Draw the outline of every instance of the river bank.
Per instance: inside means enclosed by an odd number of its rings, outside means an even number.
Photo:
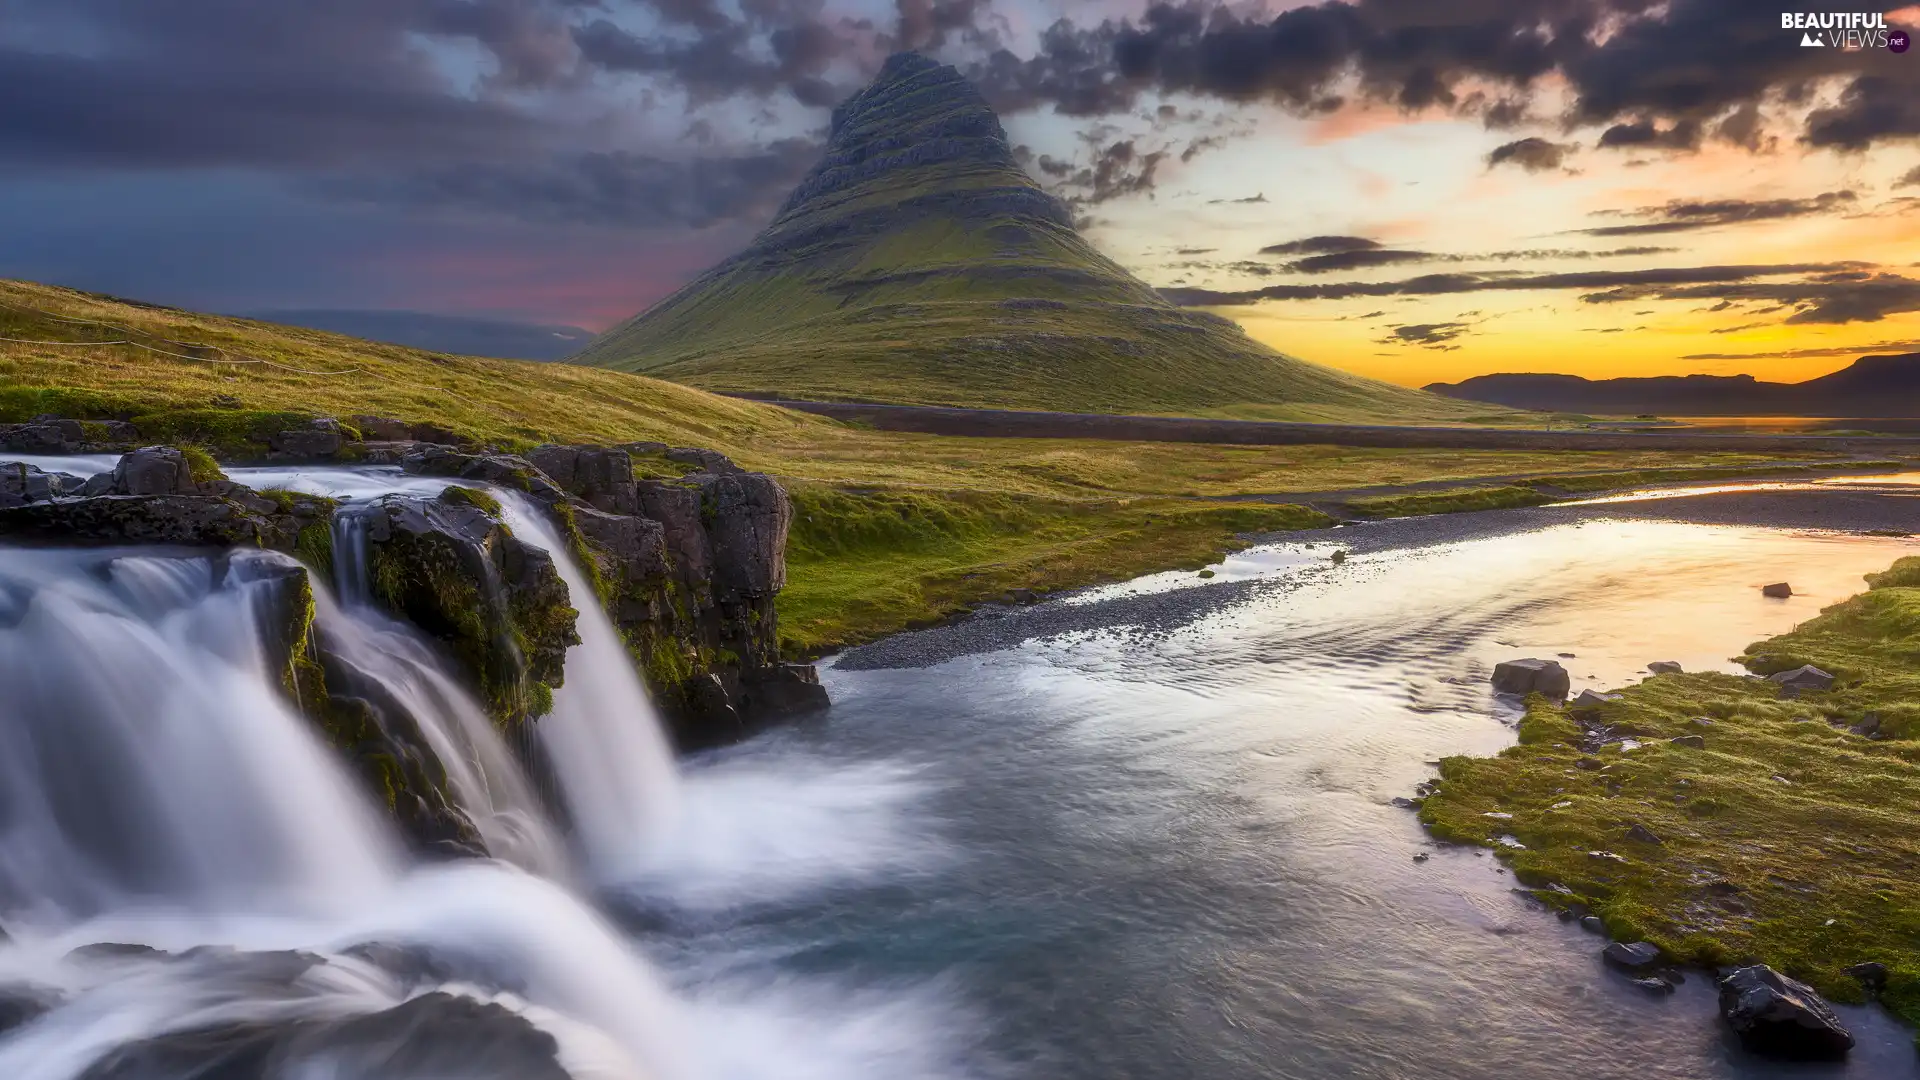
[[[1782,635],[1750,644],[1737,660],[1755,675],[1666,672],[1615,690],[1589,709],[1532,697],[1519,727],[1519,744],[1492,758],[1448,757],[1419,814],[1439,839],[1491,847],[1546,904],[1579,916],[1594,915],[1615,940],[1652,943],[1672,962],[1707,969],[1762,962],[1813,986],[1830,999],[1855,1002],[1876,998],[1909,1023],[1920,1023],[1920,889],[1914,884],[1920,865],[1920,752],[1911,739],[1920,718],[1916,633],[1920,631],[1920,557],[1866,577],[1869,588]],[[1832,688],[1797,692],[1765,677],[1807,666],[1832,675]]]

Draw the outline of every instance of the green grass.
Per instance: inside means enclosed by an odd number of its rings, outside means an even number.
[[[1504,833],[1526,848],[1494,847],[1536,895],[1556,906],[1592,909],[1616,939],[1653,941],[1678,961],[1703,964],[1764,961],[1840,1001],[1860,1001],[1863,990],[1842,968],[1879,961],[1892,971],[1884,1002],[1909,1022],[1920,1023],[1920,743],[1920,558],[1905,558],[1884,574],[1869,576],[1870,590],[1834,606],[1787,634],[1749,646],[1742,660],[1758,674],[1813,663],[1841,677],[1833,691],[1783,699],[1772,682],[1714,673],[1657,676],[1620,691],[1623,699],[1604,706],[1598,720],[1645,743],[1630,753],[1611,745],[1590,753],[1579,749],[1583,731],[1562,707],[1534,698],[1521,725],[1520,744],[1490,759],[1444,759],[1437,791],[1422,803],[1421,818],[1442,839],[1490,845]],[[1871,712],[1891,738],[1871,740],[1848,730]],[[1664,844],[1638,843],[1626,835],[1635,823],[1650,829]],[[1702,735],[1704,750],[1674,745],[1668,739]],[[1592,851],[1612,851],[1626,861],[1594,859]],[[1588,757],[1606,766],[1598,771],[1575,767]]]
[[[797,510],[789,546],[789,584],[777,599],[783,649],[803,656],[942,620],[986,600],[1006,599],[1016,590],[1045,591],[1120,580],[1157,570],[1199,567],[1244,544],[1240,534],[1327,526],[1332,519],[1300,506],[1262,504],[1225,506],[1157,499],[1075,502],[988,493],[850,492],[803,484],[791,489]]]

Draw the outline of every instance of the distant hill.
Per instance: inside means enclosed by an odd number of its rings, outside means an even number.
[[[1577,376],[1545,374],[1495,374],[1473,377],[1456,384],[1434,383],[1424,389],[1448,397],[1526,409],[1621,415],[1626,414],[1847,417],[1920,417],[1920,353],[1862,357],[1847,368],[1800,383],[1762,382],[1749,375],[1725,376],[1694,375],[1590,380]]]
[[[322,330],[349,336],[449,354],[547,361],[563,359],[593,340],[592,332],[574,326],[543,325],[395,310],[280,310],[245,313],[244,318]]]
[[[953,69],[912,53],[889,58],[874,82],[835,109],[826,155],[752,244],[657,305],[604,335],[572,359],[728,392],[833,400],[1085,411],[1188,413],[1263,403],[1274,418],[1446,419],[1488,411],[1304,362],[1255,342],[1230,320],[1175,306],[1092,247],[1077,231],[1069,208],[1039,187],[1017,164],[998,119],[977,90]]]

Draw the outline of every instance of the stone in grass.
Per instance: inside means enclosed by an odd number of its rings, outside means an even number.
[[[1696,749],[1704,749],[1706,745],[1704,737],[1699,735],[1686,735],[1671,739],[1670,744],[1675,746]]]
[[[1656,661],[1648,664],[1646,669],[1651,673],[1656,675],[1663,674],[1676,674],[1685,672],[1683,666],[1675,661]]]
[[[1590,689],[1584,689],[1573,701],[1569,707],[1571,711],[1588,713],[1596,712],[1605,704],[1622,700],[1624,695],[1598,693]]]
[[[1570,676],[1557,661],[1538,658],[1526,658],[1497,663],[1491,680],[1496,692],[1523,696],[1530,693],[1539,693],[1555,700],[1564,700],[1570,688]]]
[[[1761,590],[1764,596],[1771,598],[1789,598],[1795,594],[1789,583],[1780,582],[1763,586]]]
[[[1795,693],[1806,691],[1825,691],[1831,688],[1835,680],[1833,675],[1812,665],[1804,665],[1797,668],[1773,674],[1769,678],[1785,690]]]
[[[1627,830],[1627,837],[1635,842],[1654,845],[1663,845],[1664,841],[1644,825],[1639,823],[1635,823]]]
[[[1612,862],[1624,864],[1628,862],[1626,858],[1614,852],[1602,850],[1588,852],[1589,858],[1598,861]]]
[[[1636,973],[1649,972],[1661,965],[1661,949],[1650,942],[1612,942],[1606,946],[1602,953],[1603,960],[1609,965],[1621,970]]]
[[[1844,968],[1844,973],[1856,979],[1867,991],[1878,994],[1885,989],[1889,975],[1889,970],[1885,964],[1877,962],[1865,962]]]
[[[1845,1056],[1855,1041],[1831,1008],[1813,989],[1766,966],[1756,965],[1735,970],[1719,983],[1719,1006],[1723,1018],[1750,1051],[1769,1056],[1799,1060],[1829,1060]]]

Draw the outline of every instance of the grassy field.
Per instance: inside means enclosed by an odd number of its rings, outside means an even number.
[[[1492,846],[1551,905],[1592,909],[1615,939],[1653,941],[1678,961],[1711,965],[1758,960],[1803,980],[1839,1001],[1860,1001],[1863,988],[1842,969],[1863,962],[1883,962],[1892,972],[1883,1000],[1908,1021],[1920,1024],[1920,742],[1920,557],[1868,578],[1871,588],[1784,635],[1750,645],[1741,660],[1755,673],[1768,674],[1812,663],[1840,678],[1832,691],[1785,698],[1772,682],[1717,673],[1659,675],[1620,691],[1621,700],[1604,705],[1597,720],[1644,743],[1630,753],[1615,744],[1582,750],[1583,729],[1562,707],[1534,698],[1521,725],[1520,744],[1491,759],[1451,758],[1442,762],[1438,791],[1423,801],[1421,817],[1440,838]],[[1659,844],[1629,837],[1636,824],[1650,831]],[[1494,844],[1501,834],[1517,838],[1525,850]],[[1672,744],[1680,736],[1700,736],[1704,747]],[[1854,733],[1865,722],[1880,738]]]
[[[515,450],[546,441],[602,442],[660,441],[718,449],[744,466],[780,476],[801,501],[833,494],[832,511],[814,515],[817,528],[834,529],[834,518],[906,511],[921,524],[890,542],[851,542],[799,525],[789,586],[781,601],[784,631],[797,648],[814,650],[867,639],[1027,586],[1071,587],[1192,563],[1231,545],[1238,533],[1280,527],[1302,511],[1251,504],[1221,507],[1210,500],[1412,483],[1534,476],[1611,487],[1694,468],[1759,468],[1759,457],[1724,453],[1399,450],[1329,446],[1266,447],[1030,439],[975,439],[877,431],[621,372],[574,366],[448,356],[308,330],[139,304],[24,282],[0,282],[0,339],[0,360],[0,421],[20,421],[45,412],[90,419],[134,419],[149,437],[211,446],[230,457],[260,450],[257,435],[312,416],[372,414],[439,426],[454,434]],[[1468,508],[1476,497],[1444,492],[1399,504],[1402,513]],[[1632,478],[1605,482],[1588,475],[1598,469]]]

